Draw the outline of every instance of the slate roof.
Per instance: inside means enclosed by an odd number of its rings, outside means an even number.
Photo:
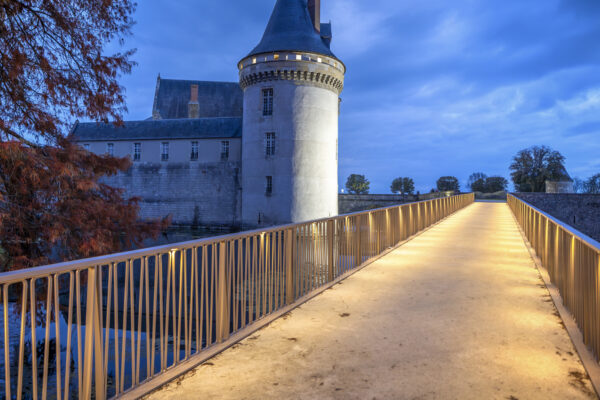
[[[199,139],[222,138],[240,138],[242,134],[242,118],[237,116],[232,118],[212,118],[190,119],[160,120],[130,121],[124,122],[123,126],[117,127],[111,123],[78,123],[72,132],[78,142],[88,141],[151,140],[176,139]]]
[[[161,119],[169,119],[188,118],[188,104],[190,100],[191,85],[198,85],[199,118],[204,118],[227,117],[241,117],[243,114],[243,92],[237,82],[218,82],[164,79],[159,77],[157,83],[157,87],[153,109],[153,115],[159,114]]]
[[[321,37],[314,27],[308,9],[307,0],[277,0],[275,7],[261,41],[249,54],[248,56],[264,53],[268,53],[278,51],[303,51],[335,57],[328,46],[330,41]],[[325,28],[329,30],[328,34],[330,35],[330,27]]]

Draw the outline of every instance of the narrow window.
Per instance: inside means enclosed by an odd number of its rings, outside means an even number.
[[[266,195],[268,196],[272,195],[273,191],[273,181],[272,176],[266,176]]]
[[[106,153],[110,156],[114,156],[114,144],[112,143],[107,143],[107,148]]]
[[[229,158],[230,142],[228,141],[222,141],[221,144],[221,160],[223,161],[227,161]]]
[[[136,161],[140,161],[141,159],[141,143],[134,143],[133,148],[133,160]]]
[[[168,161],[169,159],[169,144],[168,142],[165,142],[161,143],[161,160],[164,161]]]
[[[191,154],[190,158],[193,162],[194,161],[198,160],[199,154],[199,150],[198,143],[197,141],[193,141],[192,143],[191,141]]]
[[[263,115],[266,116],[271,116],[273,113],[273,91],[272,87],[267,89],[263,89],[262,91],[263,95]]]
[[[274,156],[275,154],[275,133],[266,133],[265,136],[265,154],[267,157]]]
[[[90,150],[90,144],[84,144],[83,146],[85,150],[89,152]]]

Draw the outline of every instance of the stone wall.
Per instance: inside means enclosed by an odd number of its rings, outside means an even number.
[[[429,194],[415,195],[404,195],[406,196],[391,194],[369,194],[363,195],[343,194],[339,194],[338,199],[339,213],[340,215],[367,210],[386,207],[389,207],[405,203],[441,197],[447,195],[444,193],[427,193]]]
[[[143,219],[162,218],[170,214],[174,224],[185,225],[237,227],[240,223],[241,207],[241,189],[240,184],[241,166],[238,162],[188,163],[137,163],[127,172],[105,180],[111,186],[124,188],[126,197],[140,197],[140,214]]]
[[[527,202],[580,231],[586,234],[596,240],[600,242],[600,195],[572,194],[527,193],[516,193],[515,195]]]

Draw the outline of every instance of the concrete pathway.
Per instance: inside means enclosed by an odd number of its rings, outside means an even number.
[[[589,380],[524,244],[507,205],[498,203],[475,203],[334,287],[152,395],[152,399],[517,399],[581,399],[596,398]]]

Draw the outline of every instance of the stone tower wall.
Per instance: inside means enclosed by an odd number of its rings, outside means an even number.
[[[303,60],[298,60],[296,54],[279,54],[276,60],[274,55],[250,58],[241,63],[240,82],[244,92],[244,110],[242,148],[242,220],[245,226],[271,225],[302,221],[338,215],[338,163],[337,159],[339,98],[343,83],[343,65],[331,59],[324,60],[317,55],[302,55]],[[273,88],[273,116],[263,116],[263,98],[262,91],[267,88]],[[275,133],[276,141],[275,155],[267,156],[265,150],[265,133]],[[273,176],[273,191],[271,195],[266,194],[266,176]]]

